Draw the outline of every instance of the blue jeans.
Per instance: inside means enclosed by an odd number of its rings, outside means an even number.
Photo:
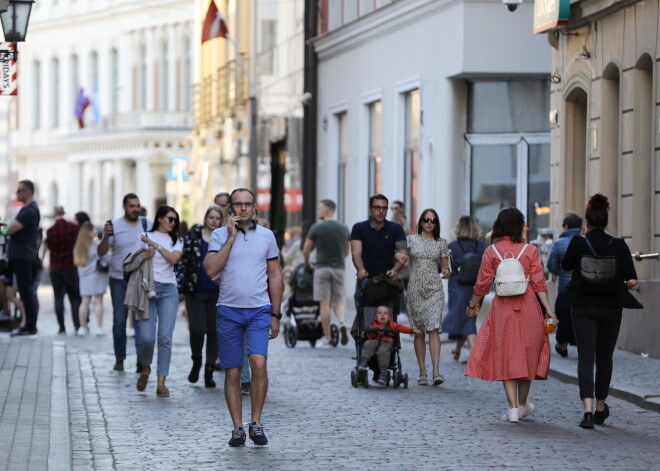
[[[157,370],[157,376],[168,376],[171,357],[172,340],[176,319],[179,301],[177,286],[173,284],[156,282],[156,289],[157,297],[149,301],[149,319],[136,321],[140,326],[141,337],[139,347],[139,354],[140,362],[146,366],[151,366],[153,357],[157,334],[158,349]]]
[[[126,351],[127,339],[126,332],[128,311],[124,304],[124,302],[127,284],[124,280],[110,277],[109,283],[113,308],[113,333],[114,349],[116,361],[124,361],[126,357]],[[135,320],[135,312],[133,314],[135,337],[135,344],[136,352],[139,351],[139,344],[140,334],[139,325]]]

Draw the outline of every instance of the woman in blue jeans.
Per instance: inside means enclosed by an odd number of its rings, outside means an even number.
[[[156,334],[158,343],[157,378],[157,397],[169,397],[170,393],[164,382],[168,375],[171,356],[172,339],[179,301],[174,265],[180,260],[183,243],[179,235],[179,215],[173,207],[163,205],[159,207],[154,219],[154,223],[151,230],[140,235],[139,247],[148,248],[148,257],[153,257],[153,276],[156,286],[156,296],[149,301],[149,318],[145,320],[138,320],[141,336],[139,346],[139,356],[143,369],[137,381],[137,391],[145,391],[151,370]]]

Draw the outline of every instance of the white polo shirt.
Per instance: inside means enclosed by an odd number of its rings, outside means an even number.
[[[218,304],[238,308],[259,308],[271,303],[267,291],[267,262],[278,258],[279,252],[274,235],[270,230],[255,224],[246,233],[239,229],[238,233],[234,241],[225,266],[221,273],[221,279]],[[227,227],[223,227],[213,231],[209,243],[208,253],[219,252],[228,237]]]

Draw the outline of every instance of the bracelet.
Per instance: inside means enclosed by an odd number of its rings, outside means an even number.
[[[471,310],[473,310],[480,306],[480,303],[477,303],[474,307],[469,304],[468,303],[468,308]]]
[[[158,246],[156,249],[156,251],[158,251],[160,253],[162,249],[162,247],[163,246],[159,245]]]

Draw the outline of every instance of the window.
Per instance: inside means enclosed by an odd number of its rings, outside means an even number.
[[[34,61],[32,66],[33,82],[33,129],[39,129],[41,126],[40,114],[41,104],[41,66],[39,61]]]
[[[137,89],[138,99],[138,108],[141,110],[146,110],[146,106],[147,88],[146,84],[147,64],[147,53],[145,45],[141,45],[139,50],[138,79],[138,85]]]
[[[348,150],[348,125],[347,112],[336,114],[337,128],[338,132],[337,136],[338,162],[338,195],[337,208],[338,212],[337,217],[338,220],[345,220],[346,216],[347,174]]]
[[[97,125],[101,123],[101,120],[99,104],[99,68],[98,53],[95,51],[90,54],[90,88],[88,97],[90,100],[90,107],[93,113],[93,123]]]
[[[119,107],[119,92],[120,88],[119,79],[119,71],[118,52],[115,48],[110,51],[110,75],[111,97],[110,110],[113,115],[118,113]]]
[[[72,105],[75,105],[79,92],[80,85],[78,69],[78,56],[74,54],[70,59],[70,74],[71,82],[70,80],[71,92],[71,101]]]
[[[51,62],[51,79],[52,83],[51,102],[51,127],[55,128],[59,126],[60,102],[60,80],[59,61],[57,58],[53,58]]]
[[[405,110],[404,133],[405,131],[404,162],[404,185],[405,193],[404,202],[408,212],[407,216],[409,221],[415,221],[417,217],[418,185],[419,152],[420,130],[420,114],[421,110],[419,90],[414,90],[404,94]]]
[[[261,22],[261,28],[260,33],[261,35],[259,61],[259,72],[265,74],[275,74],[275,49],[277,42],[277,21],[273,19],[263,19]]]
[[[182,109],[186,111],[190,110],[192,106],[192,81],[191,77],[192,65],[192,48],[190,38],[186,37],[184,41],[184,55],[185,53],[184,61],[182,87]]]
[[[368,188],[369,196],[379,193],[381,193],[381,153],[382,131],[382,105],[381,101],[377,101],[368,105],[369,127],[369,138],[368,173],[369,177]]]
[[[158,80],[159,97],[158,101],[159,109],[164,110],[168,109],[169,74],[169,49],[167,41],[163,41],[161,45],[161,55],[160,68]]]

